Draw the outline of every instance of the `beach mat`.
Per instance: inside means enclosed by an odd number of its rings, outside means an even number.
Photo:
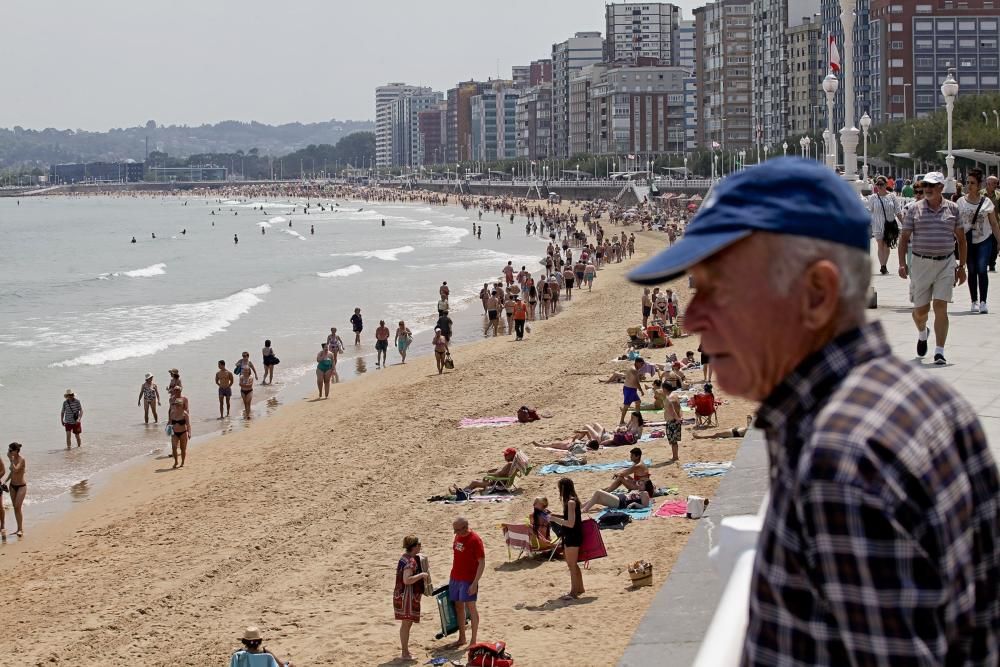
[[[508,502],[514,499],[515,496],[508,494],[491,494],[487,495],[473,495],[464,500],[452,500],[448,499],[432,500],[431,502],[442,504],[460,504],[468,502],[489,503],[495,503]]]
[[[667,517],[686,516],[687,510],[687,502],[684,500],[673,500],[671,501],[667,501],[661,504],[654,513],[655,516],[660,517]]]
[[[723,461],[721,462],[695,462],[682,464],[682,468],[687,472],[688,477],[697,478],[713,477],[724,475],[732,469],[732,461]]]
[[[495,417],[465,418],[461,419],[458,426],[460,428],[475,428],[498,427],[504,427],[518,422],[517,416],[497,416]]]
[[[660,497],[670,495],[676,495],[678,492],[678,487],[659,487],[653,492],[653,497]]]
[[[610,511],[628,514],[633,520],[644,520],[649,518],[652,514],[652,507],[645,507],[647,508],[628,509],[630,508],[620,509],[607,508],[596,515],[596,520],[600,521],[601,517]]]
[[[630,461],[617,461],[619,462],[605,463],[597,464],[597,463],[574,466],[565,466],[554,463],[541,466],[536,473],[539,475],[566,474],[574,472],[582,472],[605,471],[628,468],[634,464]],[[643,461],[647,466],[652,465],[652,459],[647,459]]]

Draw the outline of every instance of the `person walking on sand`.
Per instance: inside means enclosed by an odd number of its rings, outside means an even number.
[[[528,313],[528,307],[522,300],[520,296],[517,296],[513,305],[513,318],[514,328],[516,335],[516,340],[519,341],[523,340]]]
[[[487,316],[488,320],[486,328],[484,330],[484,337],[488,336],[490,329],[492,329],[494,338],[498,335],[499,319],[499,301],[496,290],[493,290],[487,302]]]
[[[247,365],[243,365],[238,379],[244,410],[243,415],[245,419],[251,419],[251,406],[254,383],[254,379],[251,375],[251,368]]]
[[[449,350],[448,340],[440,328],[436,328],[432,343],[434,348],[435,358],[438,374],[442,374],[445,367],[445,363]]]
[[[337,328],[331,326],[330,333],[327,337],[327,349],[333,355],[334,367],[335,370],[337,364],[339,353],[343,352],[344,348],[344,344],[341,338],[337,333]]]
[[[5,518],[5,511],[3,499],[3,492],[10,490],[4,479],[4,475],[6,474],[6,467],[2,459],[0,459],[0,541],[6,541],[7,537]]]
[[[409,637],[412,624],[420,622],[420,603],[426,587],[430,586],[430,573],[421,571],[419,554],[421,550],[421,543],[415,535],[407,535],[403,541],[404,552],[397,562],[395,587],[393,593],[393,606],[395,619],[401,622],[400,629],[401,660],[412,660],[413,656],[409,653]]]
[[[161,404],[160,398],[157,385],[153,381],[153,375],[147,372],[145,375],[145,380],[140,389],[137,405],[142,405],[144,409],[144,423],[149,424],[149,413],[152,409],[154,423],[158,423],[157,406]]]
[[[623,398],[623,405],[621,409],[621,414],[620,425],[624,425],[626,414],[631,410],[640,411],[641,407],[641,396],[644,395],[644,389],[642,385],[642,375],[641,370],[645,367],[646,363],[644,359],[640,357],[633,361],[633,368],[627,369],[624,375]]]
[[[271,339],[266,339],[262,351],[262,358],[264,369],[264,373],[262,385],[273,384],[273,377],[274,367],[280,362],[274,353],[272,346]]]
[[[683,420],[681,409],[680,400],[672,393],[676,390],[673,385],[667,385],[664,403],[665,435],[671,447],[672,457],[671,461],[675,462],[679,460],[679,444],[682,437],[682,428]]]
[[[168,416],[171,433],[171,448],[174,461],[174,468],[184,467],[187,446],[191,433],[191,424],[189,414],[188,399],[182,396],[182,389],[179,385],[172,390],[168,410]]]
[[[354,344],[358,347],[361,343],[361,334],[363,330],[363,321],[360,308],[356,307],[353,314],[350,319],[355,338]]]
[[[376,368],[383,367],[387,366],[387,357],[388,339],[390,334],[390,330],[385,324],[385,320],[380,320],[375,332],[376,342],[375,347],[377,355]]]
[[[82,405],[71,389],[67,389],[64,395],[64,400],[61,411],[61,422],[65,431],[67,449],[71,449],[71,437],[75,436],[77,447],[82,445],[81,439],[83,410]]]
[[[407,350],[412,340],[412,333],[406,326],[404,321],[399,321],[398,327],[395,333],[394,339],[394,343],[401,356],[401,363],[405,364]]]
[[[643,329],[646,329],[648,325],[648,320],[652,310],[653,303],[650,294],[650,290],[647,286],[643,292],[641,305],[642,319],[642,325]]]
[[[318,394],[318,398],[322,399],[329,396],[330,383],[335,373],[335,368],[334,355],[329,352],[327,343],[322,343],[321,349],[316,358],[317,366],[316,370]]]
[[[563,541],[564,549],[564,556],[570,573],[571,581],[570,591],[560,599],[567,601],[579,598],[585,592],[581,570],[578,563],[579,551],[583,541],[581,503],[572,480],[568,478],[562,478],[558,483],[559,494],[563,504],[563,516],[550,515],[550,523],[559,527],[558,532]]]
[[[21,453],[22,444],[13,441],[8,448],[8,457],[11,467],[6,481],[8,485],[17,528],[16,534],[19,538],[24,536],[22,507],[27,493],[26,470],[26,462]],[[6,537],[5,531],[2,537]]]
[[[226,364],[224,360],[219,360],[218,365],[218,370],[215,376],[215,383],[218,388],[219,408],[220,420],[230,415],[230,408],[232,392],[232,387],[235,381],[235,376],[226,368]],[[225,407],[225,413],[222,412]]]
[[[249,357],[250,357],[249,352],[245,351],[241,355],[241,359],[236,362],[235,369],[235,374],[238,376],[242,375],[243,369],[248,368],[252,373],[254,379],[258,379],[258,375],[255,367]]]
[[[477,606],[479,582],[485,569],[485,550],[481,537],[469,528],[469,522],[463,517],[458,517],[453,522],[453,529],[455,536],[453,542],[453,564],[450,575],[449,588],[449,599],[454,603],[459,626],[459,637],[454,647],[462,646],[467,643],[465,623],[466,617],[466,607],[471,621],[471,636],[467,642],[471,645],[476,643],[480,619]]]

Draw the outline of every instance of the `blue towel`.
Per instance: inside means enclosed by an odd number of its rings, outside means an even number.
[[[687,471],[688,477],[697,478],[720,476],[726,474],[732,467],[732,461],[724,461],[722,462],[700,462],[686,463],[681,466]]]
[[[647,519],[651,516],[653,508],[651,507],[645,507],[647,508],[629,509],[614,509],[614,511],[626,513],[634,520],[643,520]],[[609,509],[605,509],[598,514],[596,518],[599,521],[602,516],[609,511],[613,511]]]
[[[622,469],[630,467],[633,465],[631,461],[619,461],[619,462],[596,464],[597,463],[574,466],[566,466],[555,463],[543,465],[537,472],[538,475],[563,474],[585,471],[604,471]],[[646,459],[644,462],[647,466],[652,465],[652,459]]]

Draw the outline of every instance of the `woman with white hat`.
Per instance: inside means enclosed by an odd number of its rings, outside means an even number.
[[[246,628],[240,640],[244,647],[233,654],[230,661],[230,667],[282,667],[280,666],[291,667],[291,663],[283,662],[265,647],[262,646],[263,638],[259,628],[252,626]]]
[[[152,411],[154,423],[158,423],[157,405],[161,405],[161,403],[157,385],[153,382],[153,375],[147,372],[145,375],[145,380],[140,389],[137,405],[142,405],[144,409],[144,421],[148,425],[150,409]]]

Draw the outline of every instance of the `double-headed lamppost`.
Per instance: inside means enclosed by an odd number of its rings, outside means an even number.
[[[836,136],[834,132],[834,99],[839,87],[839,82],[832,70],[824,79],[822,83],[822,87],[827,99],[827,105],[828,127],[824,132],[825,152],[825,160],[828,167],[832,169],[836,169],[837,157],[837,153]]]
[[[745,168],[745,164],[746,152],[745,150],[740,150],[739,154],[740,158],[740,168],[741,170]]]
[[[844,178],[850,182],[857,182],[857,156],[856,151],[859,141],[859,131],[854,125],[855,104],[853,70],[853,36],[855,21],[856,0],[840,0],[841,16],[844,32],[844,71],[845,89],[844,94],[845,124],[840,132],[844,153]]]
[[[806,156],[810,158],[812,157],[811,151],[810,147],[812,142],[809,136],[804,136],[803,139],[805,151]]]
[[[954,175],[954,158],[952,151],[953,111],[954,107],[954,103],[959,91],[959,86],[954,77],[955,69],[949,69],[947,77],[941,86],[941,92],[945,100],[947,115],[947,130],[948,152],[946,158],[947,172],[947,176],[944,193],[954,193],[956,190]]]
[[[868,148],[868,133],[872,121],[866,110],[860,119],[861,130],[863,134],[863,148],[864,152],[863,165],[863,182],[867,184],[869,177]]]
[[[787,142],[783,142],[782,145],[783,152],[783,156],[787,156],[787,150],[788,146]]]
[[[801,137],[799,141],[800,149],[800,156],[804,158],[805,156],[805,137]]]

